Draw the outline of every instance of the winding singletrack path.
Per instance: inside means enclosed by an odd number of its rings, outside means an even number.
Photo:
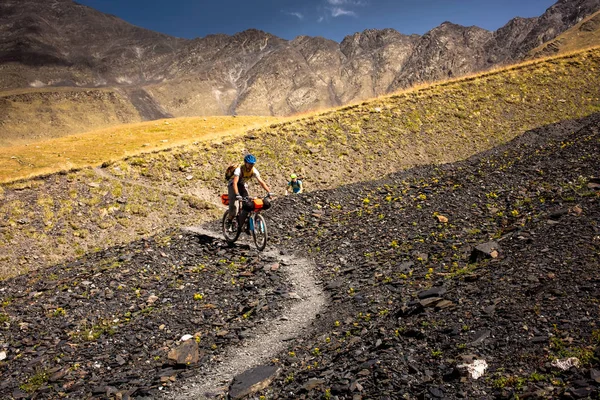
[[[325,295],[314,279],[314,263],[309,260],[287,255],[281,255],[277,249],[271,249],[262,253],[277,259],[280,264],[280,269],[289,277],[290,285],[296,289],[297,301],[286,309],[276,320],[269,320],[254,328],[250,331],[251,337],[239,345],[228,349],[218,364],[208,363],[202,367],[196,376],[180,382],[172,388],[164,392],[162,399],[186,400],[191,399],[210,399],[227,393],[229,385],[234,377],[251,368],[267,363],[286,348],[287,342],[301,336],[311,323],[322,310],[326,302]],[[181,194],[130,180],[125,180],[114,176],[103,169],[94,168],[95,172],[101,177],[156,190],[164,191],[177,195]],[[199,227],[185,227],[184,230],[215,238],[221,238],[221,234]],[[244,238],[240,237],[237,242],[245,242]]]
[[[262,325],[255,327],[251,332],[252,338],[244,341],[241,345],[228,349],[219,364],[206,364],[196,377],[188,379],[180,383],[179,387],[173,390],[165,391],[164,398],[180,400],[197,399],[209,399],[227,393],[229,384],[235,376],[249,369],[268,362],[272,359],[287,346],[287,342],[302,335],[316,317],[320,313],[326,302],[325,295],[314,279],[314,263],[309,260],[280,254],[276,249],[272,249],[263,253],[278,259],[282,271],[288,275],[290,282],[298,296],[298,301],[286,309],[279,319],[267,321]],[[188,227],[184,230],[212,237],[220,237],[214,232],[196,227]]]

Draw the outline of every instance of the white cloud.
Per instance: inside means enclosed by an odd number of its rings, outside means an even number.
[[[345,16],[358,18],[357,8],[367,6],[372,0],[322,0],[318,8],[318,12],[319,16],[317,20],[318,23],[325,21],[329,22],[333,18]]]
[[[298,12],[288,12],[284,11],[285,14],[289,15],[294,16],[301,20],[305,17],[304,16],[302,13]]]
[[[340,7],[335,7],[331,8],[331,13],[332,17],[345,16],[357,16],[355,12],[348,10],[343,9]],[[338,0],[340,1],[342,0]]]
[[[363,0],[326,0],[327,3],[331,5],[338,6],[344,5],[353,6],[366,6],[366,2]]]

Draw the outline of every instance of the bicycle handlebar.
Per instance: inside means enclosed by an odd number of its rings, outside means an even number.
[[[247,200],[256,198],[257,197],[247,196],[246,197],[242,197],[242,199],[237,200],[241,202],[247,201]],[[275,196],[271,193],[266,193],[268,194],[261,198],[264,199],[275,198]]]

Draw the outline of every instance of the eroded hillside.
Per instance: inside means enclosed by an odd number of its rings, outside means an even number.
[[[290,172],[302,173],[307,189],[333,188],[350,183],[370,180],[417,165],[453,162],[506,142],[530,129],[562,120],[586,116],[600,109],[599,49],[569,56],[535,63],[459,81],[438,85],[340,109],[319,115],[249,131],[245,136],[222,141],[202,142],[187,147],[137,156],[106,164],[99,170],[88,169],[2,186],[2,259],[3,275],[12,275],[76,256],[107,245],[125,243],[172,226],[178,226],[187,219],[191,222],[207,221],[217,215],[197,211],[189,206],[216,210],[217,196],[225,190],[223,175],[226,166],[241,159],[244,152],[253,152],[259,159],[258,167],[275,191],[281,194]],[[160,193],[171,193],[166,201]]]
[[[372,29],[346,36],[341,43],[323,38],[302,36],[290,41],[279,38],[267,32],[251,29],[231,35],[217,34],[191,40],[177,38],[143,29],[70,0],[4,0],[0,5],[0,89],[63,87],[77,88],[61,92],[64,97],[59,104],[49,103],[43,109],[44,119],[38,120],[39,107],[19,103],[21,113],[35,116],[29,120],[13,114],[11,120],[19,120],[19,128],[7,129],[6,136],[46,137],[37,123],[58,122],[50,129],[53,137],[90,129],[68,113],[72,109],[81,109],[80,99],[74,96],[70,105],[66,99],[80,87],[120,89],[129,110],[133,106],[145,121],[170,116],[244,115],[285,116],[333,107],[383,95],[414,85],[467,75],[521,61],[528,51],[553,39],[599,9],[600,0],[559,0],[537,18],[515,18],[494,32],[473,26],[468,27],[446,22],[422,35],[406,35],[391,29]],[[112,125],[116,121],[131,121],[121,115],[121,109],[95,106],[85,109],[86,119],[96,128]],[[588,46],[573,40],[574,47]]]
[[[571,52],[588,47],[597,46],[600,41],[600,11],[588,17],[567,31],[550,41],[534,49],[529,51],[527,58],[536,58]]]
[[[90,89],[59,88],[42,90],[17,90],[0,93],[0,146],[24,144],[51,138],[89,131],[94,129],[142,121],[140,114],[128,98],[118,91],[109,89]]]

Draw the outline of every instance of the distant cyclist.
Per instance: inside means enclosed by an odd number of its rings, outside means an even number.
[[[235,201],[231,200],[229,202],[229,221],[232,221],[236,214],[236,207],[237,201],[249,196],[247,188],[247,184],[250,179],[255,178],[263,188],[266,191],[270,194],[270,190],[266,183],[261,179],[259,171],[254,166],[257,160],[255,156],[251,154],[247,154],[244,158],[244,163],[235,169],[231,178],[228,183],[228,193],[229,199],[235,199]],[[245,220],[245,211],[243,209],[242,211],[240,224]]]
[[[293,193],[298,194],[303,192],[303,187],[302,180],[298,178],[296,174],[291,174],[290,176],[290,180],[287,185],[285,194],[287,195],[288,194],[288,190],[291,189]]]

